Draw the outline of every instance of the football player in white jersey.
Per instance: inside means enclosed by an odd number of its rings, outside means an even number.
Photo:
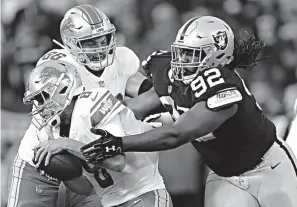
[[[90,5],[80,5],[70,9],[65,15],[60,26],[61,37],[65,46],[63,49],[55,49],[48,52],[40,58],[37,64],[38,65],[50,60],[62,60],[75,65],[82,80],[83,85],[87,89],[99,87],[106,87],[113,95],[130,96],[136,96],[141,91],[146,89],[151,84],[137,71],[139,66],[139,60],[133,51],[125,47],[117,47],[115,37],[115,28],[106,15],[96,8]],[[59,186],[59,181],[48,180],[45,176],[41,176],[38,171],[34,170],[35,165],[32,161],[34,155],[32,148],[43,141],[48,140],[48,135],[42,131],[39,131],[40,127],[32,122],[25,134],[21,142],[18,153],[12,166],[12,178],[9,197],[8,206],[13,206],[22,205],[25,203],[29,206],[43,206],[56,206]],[[76,195],[73,195],[81,201],[80,203],[72,198],[66,199],[66,205],[68,205],[67,200],[80,204],[84,201]],[[92,206],[90,202],[86,201],[88,206]]]
[[[132,111],[126,107],[110,93],[107,89],[98,87],[81,92],[80,79],[74,66],[64,61],[50,61],[37,66],[30,75],[24,100],[25,103],[34,103],[36,110],[33,114],[33,118],[39,124],[40,128],[55,126],[49,128],[51,132],[62,130],[62,128],[66,128],[70,129],[70,138],[58,138],[44,142],[34,147],[36,151],[35,158],[37,162],[37,167],[45,158],[45,166],[49,163],[51,156],[63,150],[67,150],[82,159],[85,160],[80,148],[85,144],[100,138],[90,131],[93,128],[111,131],[119,136],[137,134],[151,129],[149,124],[136,120]],[[159,152],[153,152],[145,153],[134,152],[118,155],[114,158],[108,159],[103,162],[99,162],[94,166],[98,168],[90,179],[101,198],[103,207],[118,206],[131,206],[152,207],[159,206],[167,207],[172,206],[169,194],[166,190],[163,179],[158,170],[158,162]],[[75,191],[75,185],[70,182],[65,183],[67,186]],[[85,186],[77,186],[78,191]],[[109,150],[117,150],[111,147]],[[103,182],[102,176],[106,178]],[[93,190],[87,190],[89,193]],[[77,97],[78,93],[82,93]]]

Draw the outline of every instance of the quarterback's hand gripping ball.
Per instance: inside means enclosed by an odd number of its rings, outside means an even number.
[[[101,136],[100,138],[93,141],[85,145],[81,148],[81,152],[82,152],[87,162],[95,165],[99,163],[101,161],[108,158],[116,156],[117,154],[121,154],[123,151],[123,144],[122,139],[121,137],[117,137],[109,133],[108,131],[100,129],[96,129],[92,128],[91,131],[93,133]]]

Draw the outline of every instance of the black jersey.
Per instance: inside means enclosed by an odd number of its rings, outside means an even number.
[[[276,129],[273,123],[264,116],[260,108],[252,95],[245,86],[244,82],[236,72],[227,68],[212,68],[201,71],[189,86],[173,80],[170,64],[171,57],[169,52],[164,54],[151,56],[149,65],[149,69],[154,83],[154,88],[164,106],[165,106],[175,120],[183,113],[199,102],[204,101],[209,110],[220,110],[223,108],[229,107],[234,104],[238,104],[238,110],[231,118],[226,121],[208,137],[195,139],[192,143],[197,150],[204,158],[208,166],[216,173],[221,176],[232,176],[239,175],[257,166],[260,162],[262,157],[271,146],[276,138]]]

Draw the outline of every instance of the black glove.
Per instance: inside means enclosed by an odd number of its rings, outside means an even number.
[[[101,137],[100,138],[85,145],[81,148],[81,152],[82,152],[87,162],[94,164],[94,165],[103,160],[107,158],[113,157],[123,152],[123,146],[122,139],[121,137],[117,137],[111,134],[108,131],[104,130],[91,128],[91,132],[97,135],[101,135]]]

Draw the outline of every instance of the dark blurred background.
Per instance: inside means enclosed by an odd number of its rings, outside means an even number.
[[[53,48],[59,48],[52,42],[52,38],[61,42],[59,31],[59,24],[65,11],[78,4],[93,4],[108,15],[117,28],[117,44],[127,46],[134,50],[142,61],[153,51],[157,49],[169,50],[180,26],[190,18],[199,15],[213,15],[223,19],[232,27],[235,33],[243,35],[247,32],[263,40],[266,44],[266,50],[260,55],[270,57],[259,64],[251,71],[239,71],[264,111],[274,122],[281,137],[285,137],[292,117],[293,103],[297,96],[297,5],[296,0],[185,0],[73,0],[2,0],[1,17],[1,122],[1,206],[6,206],[8,188],[7,183],[10,165],[16,153],[20,141],[30,121],[26,114],[30,109],[22,104],[24,85],[28,75],[40,57],[47,51]],[[160,168],[173,199],[175,206],[197,207],[202,206],[204,181],[207,171],[199,155],[192,146],[188,144],[176,149],[161,153]]]

